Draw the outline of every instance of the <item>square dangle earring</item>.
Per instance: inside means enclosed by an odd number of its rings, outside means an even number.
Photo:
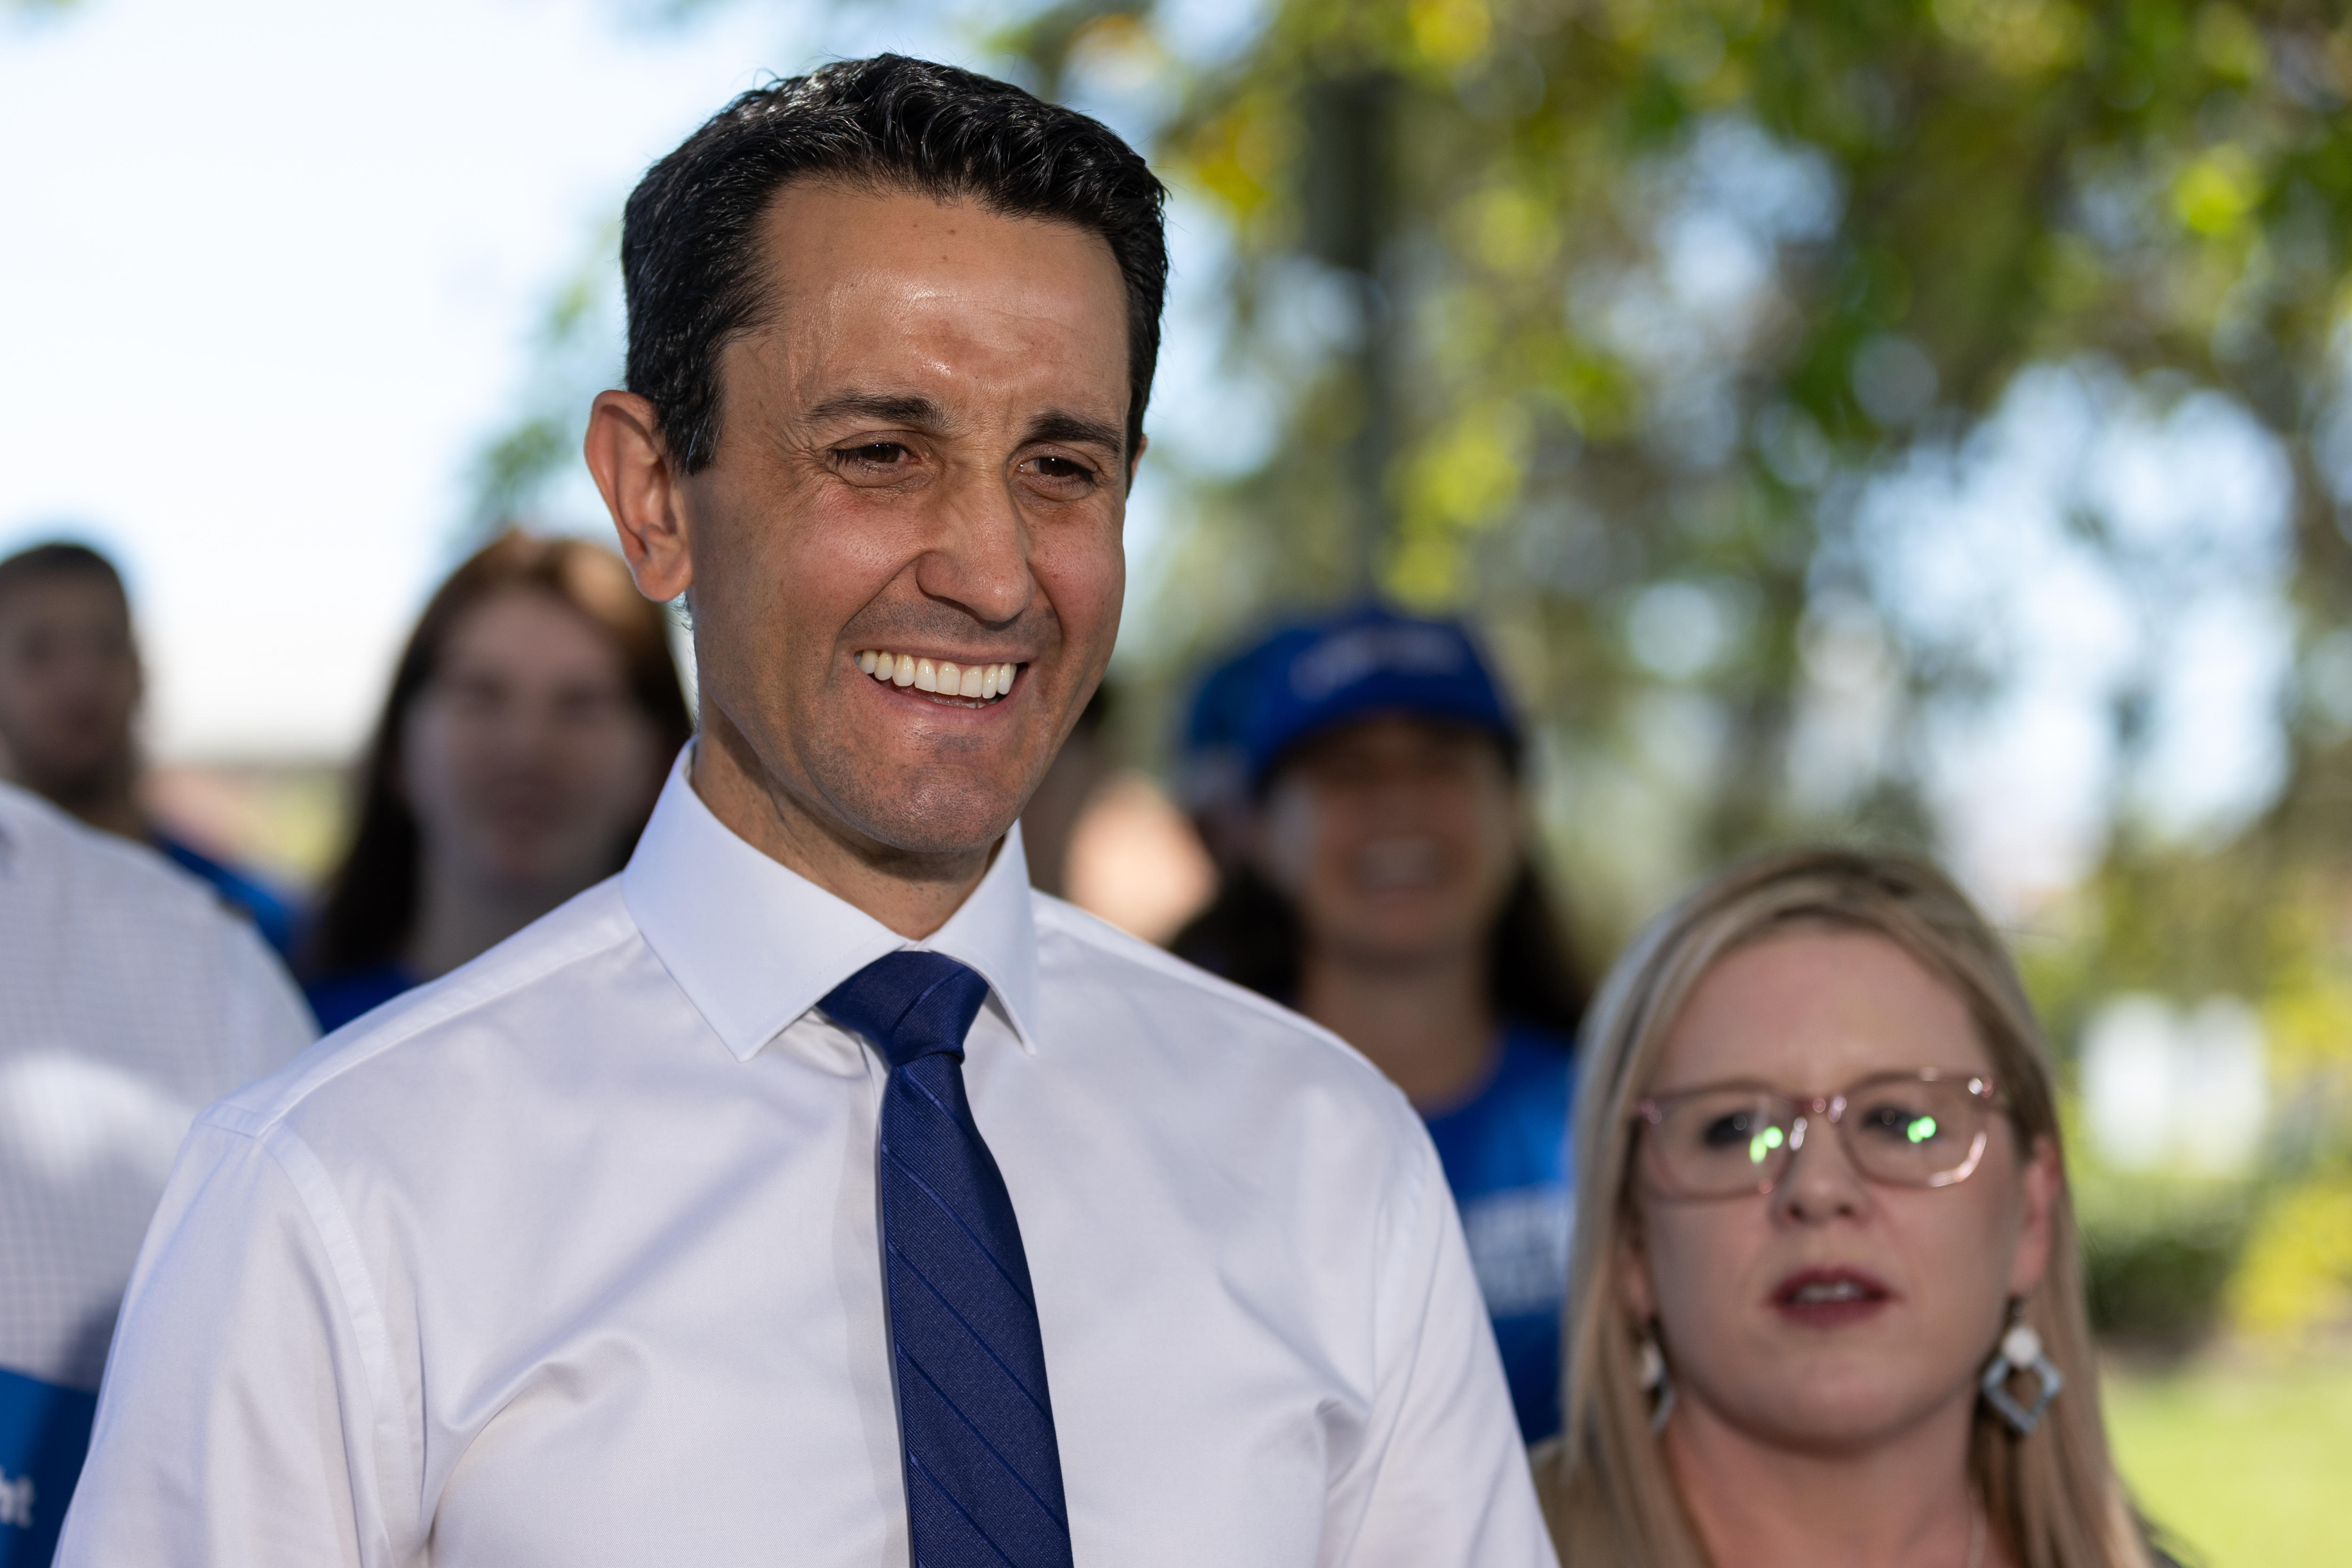
[[[2022,1302],[2012,1304],[2012,1322],[2000,1342],[1995,1355],[1981,1375],[1979,1386],[1983,1396],[2021,1437],[2032,1434],[2065,1384],[2061,1370],[2047,1355],[2035,1330],[2024,1321]],[[2009,1381],[2021,1371],[2032,1373],[2038,1381],[2038,1392],[2030,1406],[2020,1404],[2008,1389]]]

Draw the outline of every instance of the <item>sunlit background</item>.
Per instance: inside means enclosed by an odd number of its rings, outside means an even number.
[[[2155,1511],[2216,1564],[2352,1559],[2339,1478],[2352,1471],[2352,37],[2309,5],[1974,0],[1867,7],[1761,0],[1202,0],[1160,4],[798,5],[764,0],[428,0],[390,8],[259,0],[0,0],[0,550],[61,533],[104,546],[128,569],[153,680],[147,726],[159,810],[297,882],[334,853],[341,768],[373,716],[395,645],[437,574],[502,522],[600,531],[575,447],[587,397],[617,370],[616,212],[638,172],[735,91],[828,58],[898,47],[1003,73],[1101,115],[1148,149],[1174,189],[1175,299],[1135,518],[1113,775],[1073,888],[1130,923],[1160,930],[1181,910],[1161,797],[1174,715],[1198,663],[1285,610],[1370,591],[1480,618],[1537,726],[1548,844],[1591,963],[1706,867],[1758,844],[1830,835],[1928,847],[1955,867],[2013,933],[2069,1069],[2077,1159],[2125,1464]]]

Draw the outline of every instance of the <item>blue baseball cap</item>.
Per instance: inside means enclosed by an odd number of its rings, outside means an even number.
[[[1255,697],[1240,738],[1252,785],[1262,785],[1282,754],[1309,736],[1354,721],[1390,715],[1449,721],[1490,731],[1516,763],[1522,736],[1489,666],[1466,626],[1455,621],[1410,617],[1374,603],[1277,633],[1254,653]]]
[[[1183,806],[1197,816],[1247,799],[1250,768],[1244,746],[1244,734],[1257,701],[1264,659],[1296,623],[1287,623],[1234,649],[1198,680],[1185,715],[1176,771],[1177,792]]]

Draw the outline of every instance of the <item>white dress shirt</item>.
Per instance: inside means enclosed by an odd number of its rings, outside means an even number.
[[[59,1561],[68,1568],[211,1564],[223,1568],[905,1565],[908,1554],[876,1218],[876,1131],[887,1065],[813,1005],[874,958],[919,944],[970,964],[992,988],[967,1045],[969,1098],[1015,1203],[1038,1300],[1076,1561],[1084,1568],[1540,1568],[1551,1561],[1486,1321],[1434,1153],[1407,1102],[1363,1060],[1316,1027],[1029,889],[1016,834],[966,904],[928,942],[913,945],[733,837],[687,784],[682,758],[628,868],[476,962],[340,1032],[286,1071],[208,1112],[190,1138],[139,1268]]]
[[[182,1139],[198,1112],[229,1091],[286,1064],[315,1034],[301,999],[247,921],[226,909],[214,891],[142,847],[84,826],[26,791],[0,783],[0,1367],[64,1388],[96,1390],[125,1286]]]

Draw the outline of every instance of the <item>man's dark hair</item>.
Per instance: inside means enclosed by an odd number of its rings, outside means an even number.
[[[759,222],[780,190],[793,181],[814,178],[974,202],[997,214],[1063,222],[1102,236],[1127,285],[1130,399],[1127,450],[1136,452],[1156,361],[1168,263],[1161,219],[1165,191],[1140,156],[1100,122],[998,80],[933,62],[887,55],[834,64],[741,95],[648,171],[626,204],[621,251],[629,317],[626,387],[652,402],[664,439],[684,472],[698,472],[714,459],[721,415],[718,361],[730,340],[759,324],[764,304]]]
[[[32,546],[0,561],[0,600],[4,600],[19,587],[40,579],[74,575],[103,580],[122,595],[125,590],[118,570],[105,555],[85,545],[68,542],[49,542]]]

